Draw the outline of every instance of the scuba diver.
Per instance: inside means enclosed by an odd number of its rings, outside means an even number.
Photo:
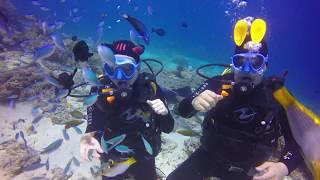
[[[222,179],[230,179],[281,180],[292,171],[296,168],[298,164],[303,162],[299,147],[291,133],[285,109],[277,102],[273,96],[273,92],[280,88],[284,85],[284,77],[277,77],[263,78],[268,66],[268,51],[267,44],[264,38],[266,31],[266,25],[265,21],[261,19],[245,18],[237,22],[234,31],[234,40],[236,44],[235,52],[232,57],[231,72],[218,76],[214,76],[203,83],[191,96],[184,99],[178,106],[178,111],[181,116],[189,118],[199,112],[207,112],[202,125],[203,134],[200,140],[201,146],[185,161],[174,170],[167,178],[169,180],[201,180],[208,177],[218,177]],[[279,136],[283,136],[285,140],[285,145],[278,162],[270,161],[271,156],[277,149]]]
[[[87,108],[88,125],[85,133],[81,139],[81,160],[90,160],[90,156],[99,157],[102,161],[101,168],[96,172],[96,175],[102,175],[104,179],[124,179],[129,176],[139,180],[155,180],[157,177],[155,163],[155,157],[159,153],[161,144],[161,132],[170,133],[173,129],[174,121],[168,109],[163,95],[152,74],[140,71],[141,60],[140,56],[144,51],[144,47],[136,45],[130,41],[124,40],[116,41],[111,44],[103,44],[98,46],[98,52],[103,62],[104,76],[99,78],[100,85],[91,88],[91,92],[102,92],[98,97],[96,102]],[[84,53],[86,57],[81,59],[88,57],[88,53]]]

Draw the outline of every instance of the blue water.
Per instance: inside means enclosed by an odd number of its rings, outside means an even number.
[[[230,0],[159,0],[155,1],[147,0],[97,0],[66,0],[65,4],[57,0],[38,0],[43,6],[51,8],[49,12],[41,11],[38,6],[32,5],[30,1],[20,0],[13,0],[20,14],[33,14],[40,19],[52,23],[56,21],[62,21],[67,23],[60,32],[78,36],[83,39],[90,37],[95,38],[98,24],[101,19],[101,14],[106,12],[105,29],[102,42],[109,42],[119,39],[129,39],[129,31],[132,27],[120,17],[122,13],[127,13],[143,21],[148,28],[159,27],[166,29],[166,34],[163,38],[152,33],[150,45],[146,48],[146,52],[168,63],[177,55],[185,56],[189,64],[197,66],[207,63],[229,63],[235,45],[232,40],[232,33],[235,20],[248,16],[258,17],[266,19],[268,25],[267,38],[270,59],[269,74],[281,75],[285,71],[289,72],[286,85],[295,95],[315,111],[320,112],[320,83],[318,70],[320,65],[319,51],[320,33],[320,14],[319,10],[320,2],[316,0],[305,1],[289,0],[274,1],[266,0],[248,1],[246,8],[236,8]],[[78,23],[71,22],[68,12],[74,8],[80,9],[74,16],[82,16]],[[181,23],[187,23],[189,28],[182,28]],[[226,15],[227,10],[231,15]]]

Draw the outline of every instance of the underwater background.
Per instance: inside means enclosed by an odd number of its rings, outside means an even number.
[[[0,17],[0,128],[0,175],[1,179],[94,179],[91,168],[100,164],[97,159],[85,163],[79,162],[79,149],[80,139],[86,128],[86,109],[81,98],[56,98],[61,94],[44,73],[32,60],[38,52],[38,48],[50,44],[54,44],[51,34],[62,36],[66,51],[56,48],[55,52],[40,52],[48,55],[41,64],[55,75],[61,72],[72,72],[74,67],[84,66],[70,58],[68,52],[74,44],[72,37],[86,41],[94,55],[88,62],[92,69],[101,73],[100,60],[96,51],[96,42],[107,43],[122,39],[130,40],[129,31],[134,28],[121,16],[126,13],[142,21],[149,31],[151,38],[142,57],[158,59],[164,64],[164,71],[156,78],[163,88],[173,89],[189,86],[194,89],[203,81],[195,72],[198,67],[210,63],[230,64],[235,46],[233,39],[233,28],[236,21],[249,16],[266,19],[267,31],[266,39],[269,51],[269,64],[267,75],[281,75],[288,71],[285,84],[294,96],[313,111],[320,115],[320,77],[319,73],[320,61],[319,54],[320,31],[320,2],[316,0],[305,1],[291,0],[258,0],[254,1],[228,0],[64,0],[0,0],[0,11],[9,18],[7,30]],[[169,103],[169,107],[175,119],[175,127],[174,132],[162,135],[162,150],[156,160],[159,179],[163,179],[191,154],[199,145],[199,136],[201,132],[201,125],[204,115],[200,113],[190,119],[185,119],[173,113],[176,98]],[[304,171],[297,170],[286,179],[308,179]],[[208,74],[217,76],[222,70],[206,68]],[[80,72],[75,77],[76,84],[84,81]],[[74,91],[78,93],[89,92],[87,86]],[[151,29],[161,29],[163,34],[155,33]],[[9,38],[1,36],[2,31],[7,31]],[[66,124],[74,127],[66,129]],[[49,152],[43,153],[47,148]]]
[[[270,0],[243,1],[247,4],[241,5],[239,0],[203,0],[199,1],[193,0],[163,0],[159,1],[151,0],[93,0],[89,2],[84,0],[39,0],[41,6],[49,7],[50,11],[43,11],[29,1],[12,0],[20,14],[33,14],[38,18],[49,23],[60,21],[65,23],[60,32],[72,35],[77,35],[80,39],[95,38],[97,34],[97,28],[101,18],[101,14],[106,14],[104,31],[101,42],[110,42],[120,39],[129,39],[129,30],[133,28],[121,17],[124,12],[141,20],[150,31],[154,28],[163,28],[167,33],[161,37],[151,32],[151,43],[146,48],[146,54],[152,57],[163,61],[166,67],[170,67],[172,59],[178,56],[185,58],[186,63],[193,65],[194,69],[206,63],[230,63],[230,57],[233,53],[235,46],[232,39],[234,22],[239,19],[249,16],[266,19],[267,25],[267,39],[269,50],[269,68],[268,73],[274,75],[282,75],[285,71],[289,71],[286,84],[293,93],[314,110],[319,112],[320,107],[320,82],[317,78],[320,64],[319,59],[318,46],[320,40],[319,33],[320,22],[319,1],[313,0],[306,2],[295,0],[274,1]],[[76,17],[80,17],[80,21],[71,21]],[[77,10],[71,17],[69,12]],[[189,26],[187,28],[181,27],[184,23]]]

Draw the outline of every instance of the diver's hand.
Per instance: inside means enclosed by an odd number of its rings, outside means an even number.
[[[213,108],[223,97],[224,96],[219,95],[214,92],[209,90],[205,90],[205,91],[201,93],[196,97],[194,98],[192,102],[192,106],[193,106],[195,110],[202,112],[206,112]]]
[[[99,143],[94,137],[95,132],[90,132],[92,133],[87,133],[83,135],[80,141],[80,157],[81,161],[88,161],[89,159],[88,157],[90,149],[94,150],[92,156],[98,158],[101,156],[96,152],[103,153],[103,151]]]
[[[154,99],[156,100],[147,100],[147,104],[149,104],[155,113],[160,115],[164,116],[168,114],[168,110],[163,102],[159,99]]]
[[[253,179],[256,180],[282,180],[287,174],[288,176],[288,169],[286,165],[284,163],[280,162],[266,162],[261,165],[257,167],[256,166],[256,170],[262,172],[260,171],[265,171],[265,173],[260,176],[254,176]]]

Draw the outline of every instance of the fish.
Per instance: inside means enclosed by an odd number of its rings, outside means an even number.
[[[19,137],[19,132],[15,134],[15,140],[17,141]]]
[[[12,95],[8,97],[6,98],[8,99],[17,99],[19,96],[15,94]]]
[[[48,23],[45,21],[44,20],[41,24],[42,31],[45,36],[48,32]]]
[[[73,155],[72,160],[74,165],[79,167],[80,165],[80,161],[74,156]]]
[[[97,174],[109,177],[114,177],[118,175],[120,175],[127,171],[127,170],[132,164],[136,163],[136,162],[135,158],[131,157],[126,160],[121,162],[115,162],[111,168],[109,164],[110,163],[103,163],[97,173],[94,174]]]
[[[70,141],[70,138],[68,134],[66,129],[64,129],[62,130],[64,139],[68,141],[69,139]]]
[[[119,19],[115,21],[118,23],[120,23],[122,21]]]
[[[97,94],[93,94],[95,95],[92,95],[84,99],[83,105],[86,106],[90,106],[94,104],[97,100],[99,95]]]
[[[39,115],[40,113],[40,106],[36,106],[32,108],[32,115],[35,116]]]
[[[71,166],[71,164],[73,160],[73,158],[71,158],[68,162],[64,169],[63,173],[66,174],[67,174]]]
[[[71,128],[73,128],[77,133],[77,134],[82,135],[83,132],[82,131],[79,127],[75,126]]]
[[[150,36],[148,30],[144,24],[139,20],[133,17],[128,15],[129,14],[123,14],[122,17],[128,21],[134,28],[136,32],[140,35],[140,39],[141,37],[147,45],[150,43]]]
[[[57,94],[56,99],[59,99],[64,98],[69,94],[69,90],[67,89],[59,89],[58,93]]]
[[[103,136],[102,134],[100,142],[102,150],[106,153],[108,153],[108,144],[104,138],[104,134]]]
[[[123,145],[119,145],[115,147],[115,150],[121,153],[128,153],[126,154],[130,153],[134,153],[134,151],[133,150],[128,148],[127,146]]]
[[[106,46],[102,45],[98,45],[97,48],[98,53],[102,61],[109,63],[113,63],[115,62],[115,58],[114,54],[112,50]],[[112,65],[114,64],[110,64],[108,65]]]
[[[189,96],[192,95],[192,90],[190,86],[185,86],[185,87],[174,89],[170,89],[162,88],[161,90],[164,95],[165,99],[167,100],[168,104],[175,104],[179,102],[178,99],[178,97],[180,97],[184,98]]]
[[[69,128],[81,125],[81,124],[85,122],[81,120],[72,120],[70,121],[69,121],[63,124],[65,125],[65,129],[69,129]]]
[[[108,152],[118,145],[123,142],[126,137],[126,134],[121,134],[123,135],[120,135],[104,142],[107,144],[111,144],[112,145],[108,148],[107,152]]]
[[[195,136],[199,136],[201,135],[197,132],[192,130],[184,130],[180,129],[182,130],[177,130],[176,132],[184,136],[190,136],[191,137]]]
[[[153,150],[149,142],[141,135],[141,137],[143,141],[145,148],[150,155],[153,155]]]
[[[152,28],[152,32],[156,33],[158,36],[163,36],[167,33],[166,32],[164,29],[160,28]]]
[[[47,7],[40,7],[41,10],[47,12],[51,10]]]
[[[58,139],[53,142],[46,147],[41,151],[41,155],[42,154],[50,153],[56,150],[62,145],[63,141],[63,139],[59,138],[61,139]]]
[[[37,133],[35,129],[34,125],[30,125],[27,129],[26,132],[27,136],[31,136],[29,135],[33,134]]]
[[[184,23],[183,23],[180,25],[184,28],[188,28],[188,24]]]
[[[83,113],[77,110],[72,110],[74,111],[70,112],[71,116],[77,119],[83,119],[84,117],[84,115],[82,114]]]
[[[37,1],[31,1],[32,4],[36,6],[39,6],[41,4]]]
[[[48,44],[49,45],[45,45],[35,50],[37,51],[34,54],[33,61],[35,61],[42,60],[51,56],[52,56],[55,51],[55,46]]]
[[[49,158],[47,158],[46,165],[45,164],[46,167],[47,172],[50,168],[49,162]]]
[[[66,50],[66,48],[63,41],[62,37],[58,35],[51,35],[51,37],[56,47],[61,50],[64,51]]]
[[[36,124],[37,123],[43,118],[43,114],[40,114],[38,115],[33,119],[32,124]]]
[[[32,171],[36,169],[38,169],[42,167],[46,166],[46,163],[41,163],[40,161],[38,162],[37,162],[22,168],[22,171]]]
[[[87,81],[85,82],[89,82],[92,85],[98,85],[100,84],[97,77],[96,73],[94,72],[89,68],[84,67],[83,69],[82,67],[82,74],[84,78]]]
[[[27,147],[27,140],[26,140],[23,132],[21,131],[19,132],[20,136],[24,142],[25,147]]]
[[[52,75],[49,75],[45,74],[44,77],[47,82],[52,85],[58,88],[62,89],[64,87],[59,81],[59,79],[58,79]]]

